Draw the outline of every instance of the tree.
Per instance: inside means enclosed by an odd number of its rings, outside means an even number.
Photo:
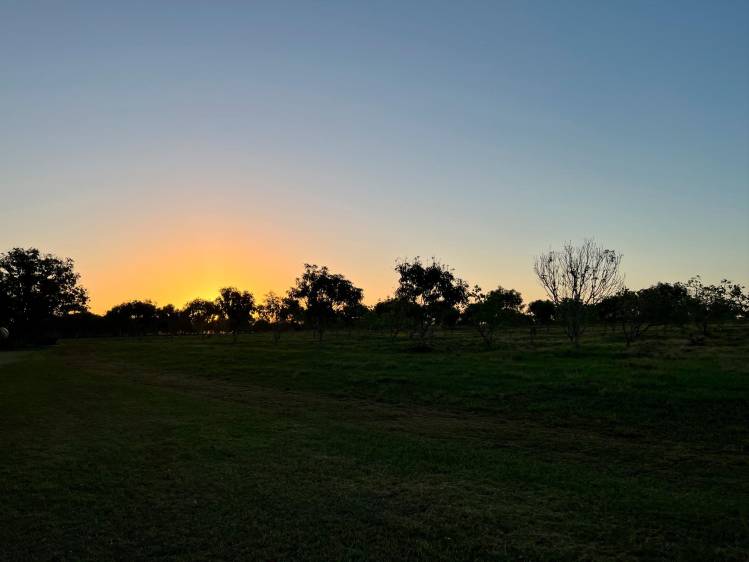
[[[620,323],[627,347],[629,347],[631,343],[654,324],[653,316],[647,306],[647,294],[640,291],[636,292],[623,287],[616,295],[607,298],[613,303],[615,310],[615,318]]]
[[[256,308],[260,319],[267,323],[272,330],[274,342],[278,343],[282,332],[288,324],[292,323],[301,316],[301,309],[298,300],[288,297],[282,298],[271,291],[265,297],[264,303]]]
[[[570,243],[565,244],[561,251],[550,251],[541,255],[535,260],[534,271],[564,321],[565,331],[571,342],[577,347],[584,329],[586,308],[599,303],[608,296],[616,293],[622,285],[623,277],[620,272],[622,255],[612,250],[600,248],[593,240],[586,240],[579,246],[574,246]]]
[[[215,303],[201,298],[196,298],[185,306],[183,313],[188,320],[192,330],[203,335],[207,334],[211,330],[215,330],[217,324],[220,317],[220,311]]]
[[[219,290],[219,296],[216,300],[216,305],[218,309],[227,321],[229,329],[232,333],[234,342],[236,342],[239,331],[245,329],[249,328],[252,322],[252,314],[255,309],[255,304],[253,295],[247,291],[241,292],[233,287],[226,287]]]
[[[10,334],[20,340],[36,341],[50,337],[44,332],[49,330],[55,320],[72,313],[87,311],[88,297],[86,290],[79,285],[80,276],[74,269],[74,261],[69,258],[61,259],[51,254],[41,254],[37,248],[14,248],[0,256],[0,322],[9,328]]]
[[[442,324],[453,315],[450,313],[464,306],[468,300],[468,284],[455,276],[449,266],[441,264],[433,258],[431,263],[424,265],[417,256],[411,261],[407,260],[397,263],[395,270],[399,275],[398,286],[395,297],[411,304],[405,310],[411,315],[416,327],[416,334],[423,346],[433,333],[434,327]]]
[[[689,303],[690,315],[704,335],[708,334],[709,324],[716,322],[723,322],[730,319],[734,319],[745,314],[747,310],[747,297],[743,292],[744,287],[725,279],[716,285],[704,285],[699,275],[687,281],[686,287],[690,298]]]
[[[148,333],[153,333],[158,330],[157,311],[156,305],[152,302],[148,300],[142,301],[138,300],[134,300],[112,307],[104,316],[106,322],[112,331],[118,335],[144,335]]]
[[[538,299],[528,304],[528,311],[534,322],[547,328],[550,326],[554,319],[555,315],[555,306],[553,302],[549,300]]]
[[[301,327],[305,321],[305,311],[300,301],[292,295],[290,290],[282,300],[282,312],[281,312],[283,323],[287,326]]]
[[[650,287],[634,291],[624,288],[614,295],[610,295],[601,301],[597,306],[601,318],[612,325],[621,327],[627,346],[652,327],[661,326],[666,327],[673,324],[683,324],[687,316],[689,304],[689,298],[684,285],[678,284],[659,283]]]
[[[391,297],[376,303],[372,310],[374,319],[376,319],[377,327],[387,329],[392,337],[396,338],[400,332],[413,327],[412,319],[418,316],[418,311],[411,310],[418,306],[403,298]]]
[[[324,332],[330,323],[343,316],[345,311],[361,304],[363,293],[362,289],[356,287],[342,275],[331,273],[326,266],[320,267],[316,265],[306,264],[303,275],[296,279],[295,286],[290,289],[288,296],[302,302],[305,320],[321,342]]]
[[[347,304],[342,308],[340,316],[349,334],[350,335],[353,328],[357,325],[362,324],[364,320],[371,311],[369,307],[360,302],[353,302],[348,304]]]
[[[492,346],[496,330],[503,326],[508,326],[518,323],[522,316],[522,307],[523,300],[521,294],[515,290],[499,287],[485,295],[477,285],[472,294],[474,301],[467,306],[464,315],[465,320],[475,327],[488,347]]]
[[[615,333],[619,321],[618,312],[619,302],[616,294],[614,295],[610,295],[604,298],[598,303],[592,307],[590,307],[592,314],[598,322],[602,323],[604,328],[604,334],[610,330]]]
[[[180,311],[172,304],[168,304],[156,310],[157,322],[157,328],[158,332],[173,335],[180,331],[181,319]]]
[[[654,325],[665,327],[674,325],[683,326],[689,319],[689,295],[686,285],[679,283],[664,283],[660,282],[655,285],[638,291],[639,298],[643,312],[648,321]]]

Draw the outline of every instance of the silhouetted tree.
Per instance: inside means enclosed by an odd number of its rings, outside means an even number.
[[[41,341],[51,338],[50,331],[55,320],[70,314],[83,312],[87,309],[88,297],[86,290],[79,285],[80,275],[74,271],[74,262],[69,258],[61,259],[49,254],[41,254],[37,248],[14,248],[0,256],[0,323],[8,328],[11,336],[19,340]]]
[[[615,295],[610,295],[604,298],[598,303],[590,307],[592,314],[604,327],[604,334],[610,330],[614,333],[619,321],[618,311],[619,303],[616,293]]]
[[[561,251],[550,251],[537,257],[534,266],[534,271],[564,321],[565,331],[571,342],[578,346],[585,326],[585,314],[588,307],[598,304],[603,299],[617,292],[622,285],[623,278],[619,270],[622,256],[615,251],[599,247],[591,240],[586,240],[579,246],[574,246],[570,243],[565,244]]]
[[[187,304],[182,312],[189,321],[190,326],[193,331],[203,335],[207,334],[210,330],[215,330],[218,322],[221,318],[220,311],[215,303],[201,298],[196,298]]]
[[[395,338],[400,332],[414,327],[413,321],[418,315],[418,311],[411,310],[419,306],[403,298],[392,297],[379,302],[374,306],[372,311],[378,327],[388,330],[391,336]]]
[[[528,311],[535,323],[548,328],[554,320],[555,312],[555,306],[553,302],[549,300],[538,299],[528,304]]]
[[[216,306],[227,322],[229,330],[232,332],[234,343],[236,341],[239,331],[249,329],[252,322],[252,314],[255,309],[255,304],[253,295],[246,291],[241,292],[233,287],[226,287],[219,290],[219,296],[216,300]]]
[[[61,337],[70,338],[89,337],[105,335],[109,334],[108,325],[103,316],[86,311],[82,311],[61,316],[55,320],[55,325]]]
[[[286,296],[282,300],[282,317],[286,326],[291,326],[298,328],[304,324],[305,320],[306,312],[298,298],[294,297],[291,290],[289,290]]]
[[[301,302],[303,306],[305,321],[313,330],[317,337],[322,340],[324,332],[330,323],[343,315],[344,311],[360,304],[363,297],[363,290],[356,287],[342,275],[331,273],[327,267],[318,267],[317,265],[305,264],[305,269],[302,276],[296,279],[295,286],[290,289],[289,296]]]
[[[453,311],[465,305],[468,299],[468,284],[461,279],[456,277],[447,265],[442,264],[433,259],[431,263],[424,265],[418,256],[411,261],[407,260],[397,263],[395,270],[399,275],[399,283],[395,297],[411,304],[406,310],[411,315],[416,327],[416,333],[422,345],[432,336],[434,327],[444,323]]]
[[[352,329],[358,324],[360,324],[370,311],[368,307],[360,302],[354,302],[347,304],[342,308],[340,316],[350,335]]]
[[[471,295],[475,301],[467,306],[463,316],[467,322],[476,328],[487,347],[492,347],[496,331],[501,327],[507,327],[518,324],[522,318],[522,306],[523,300],[521,294],[515,290],[499,287],[486,294],[477,286]]]
[[[716,322],[720,323],[730,319],[734,319],[746,313],[747,298],[743,291],[743,287],[724,278],[718,285],[704,285],[699,275],[687,281],[686,287],[690,298],[689,305],[690,315],[701,331],[703,335],[707,335],[710,324]]]
[[[638,291],[643,305],[647,310],[647,315],[654,325],[665,326],[682,326],[689,320],[689,294],[686,286],[681,283],[665,283],[661,282],[648,288]]]
[[[264,303],[256,308],[261,320],[267,323],[273,334],[274,342],[278,342],[286,326],[293,323],[302,316],[301,307],[296,299],[289,297],[283,298],[270,291],[265,297]]]
[[[153,333],[157,331],[157,309],[154,303],[150,301],[133,300],[128,302],[117,305],[108,310],[104,317],[112,332],[118,335],[143,335],[149,333]]]
[[[653,286],[636,291],[622,288],[619,292],[604,299],[598,304],[599,315],[608,323],[620,326],[626,342],[628,346],[648,330],[653,327],[660,326],[664,327],[675,324],[683,324],[687,317],[690,305],[690,300],[684,285],[678,284],[659,283]]]
[[[174,305],[170,304],[165,305],[165,306],[158,308],[156,312],[157,320],[157,328],[158,332],[173,335],[179,332],[181,327],[180,311],[176,309]]]
[[[620,324],[622,329],[626,344],[628,346],[651,326],[654,322],[652,311],[648,309],[647,295],[640,292],[633,291],[623,287],[616,295],[607,298],[615,305],[615,317]]]

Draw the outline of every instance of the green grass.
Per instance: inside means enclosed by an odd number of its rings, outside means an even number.
[[[0,361],[0,560],[204,559],[327,560],[683,559],[749,559],[749,336],[745,326],[720,332],[702,347],[689,347],[684,336],[656,334],[629,349],[608,335],[590,333],[582,350],[574,351],[556,334],[540,334],[534,346],[519,332],[487,352],[470,332],[443,335],[432,353],[414,353],[407,341],[366,334],[333,334],[320,345],[307,334],[288,334],[275,346],[268,334],[245,335],[234,345],[230,337],[69,340],[49,349],[2,356],[14,359]]]

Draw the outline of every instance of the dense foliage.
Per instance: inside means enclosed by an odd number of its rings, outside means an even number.
[[[74,262],[70,259],[61,259],[49,254],[43,254],[33,248],[27,249],[15,248],[0,256],[0,325],[6,326],[16,339],[30,341],[43,341],[53,338],[53,325],[55,320],[73,313],[79,313],[86,310],[88,302],[87,291],[79,285],[80,275],[74,271]]]
[[[363,295],[362,289],[356,287],[342,275],[331,273],[327,267],[319,267],[315,265],[305,264],[305,269],[289,292],[289,296],[302,304],[302,310],[305,321],[312,329],[319,339],[323,338],[324,331],[338,319],[352,320],[360,314]]]
[[[469,295],[467,283],[454,275],[450,268],[433,259],[430,263],[424,265],[418,257],[412,260],[406,260],[398,263],[395,269],[399,276],[395,298],[406,305],[400,309],[413,322],[415,333],[423,344],[433,333],[435,327],[449,327],[455,324],[463,307],[467,304]]]

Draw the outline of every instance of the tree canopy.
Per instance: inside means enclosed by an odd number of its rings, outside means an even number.
[[[423,264],[418,256],[412,260],[405,260],[397,263],[395,270],[399,276],[396,292],[396,298],[416,306],[407,307],[407,312],[414,316],[418,335],[423,343],[432,332],[435,326],[446,323],[451,318],[456,317],[455,312],[468,302],[468,284],[454,275],[453,271],[446,265],[439,262],[433,258],[430,263]]]
[[[85,289],[79,284],[80,276],[75,270],[73,260],[69,258],[59,258],[51,254],[43,254],[36,248],[14,248],[0,256],[0,322],[6,323],[13,338],[34,340],[46,337],[45,332],[49,330],[49,320],[73,313],[87,311],[88,295]]]
[[[523,299],[520,293],[512,289],[505,289],[501,286],[485,294],[477,286],[473,292],[474,301],[467,306],[464,314],[465,320],[476,328],[487,346],[492,346],[497,329],[503,326],[510,326],[517,323],[522,316]]]
[[[289,290],[289,296],[301,302],[305,318],[320,339],[329,324],[339,318],[344,319],[347,314],[356,312],[363,298],[363,290],[353,285],[353,283],[340,274],[331,273],[326,266],[320,267],[313,264],[305,264],[303,274],[296,280],[295,285]]]
[[[150,301],[133,300],[113,307],[105,314],[105,319],[113,331],[120,335],[141,335],[156,331],[158,322],[157,311],[156,305]]]
[[[226,287],[219,290],[219,297],[215,300],[217,309],[223,316],[227,323],[229,331],[231,331],[235,340],[239,331],[249,329],[252,323],[252,314],[255,309],[255,303],[253,295],[247,291],[240,291],[233,287]]]

